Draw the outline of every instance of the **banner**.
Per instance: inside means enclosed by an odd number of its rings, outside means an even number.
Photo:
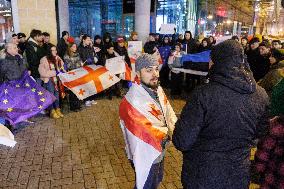
[[[113,74],[119,74],[124,73],[126,72],[124,56],[117,56],[119,57],[110,58],[112,59],[107,59],[106,62],[105,67]]]

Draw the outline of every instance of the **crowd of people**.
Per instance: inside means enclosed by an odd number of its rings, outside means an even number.
[[[257,169],[261,176],[260,182],[265,186],[272,186],[277,189],[283,176],[283,170],[277,170],[277,166],[281,164],[284,150],[281,138],[284,132],[283,119],[276,117],[272,123],[270,135],[264,135],[268,120],[274,116],[281,116],[284,112],[284,47],[280,40],[270,40],[263,36],[260,40],[257,36],[252,38],[233,36],[231,40],[218,44],[213,36],[199,40],[194,39],[190,31],[177,35],[161,35],[153,33],[149,34],[148,40],[144,45],[142,58],[136,60],[141,63],[135,65],[143,86],[136,90],[146,90],[155,101],[159,98],[155,92],[152,95],[151,88],[157,89],[159,85],[158,78],[159,78],[161,86],[170,88],[171,95],[181,95],[183,90],[193,92],[179,119],[173,132],[173,142],[177,149],[184,153],[183,177],[183,184],[185,188],[200,188],[205,184],[209,188],[217,187],[222,188],[239,183],[235,188],[242,188],[247,185],[249,180],[248,165],[243,163],[255,138],[260,138],[259,150],[256,155]],[[83,101],[79,100],[76,95],[62,85],[57,75],[88,65],[100,65],[104,66],[107,60],[121,55],[130,69],[131,61],[127,49],[127,41],[138,41],[138,32],[132,32],[128,40],[123,35],[113,39],[109,32],[102,36],[96,35],[93,40],[87,33],[75,38],[71,37],[67,31],[63,31],[57,45],[50,43],[50,34],[33,28],[28,38],[24,33],[12,34],[7,36],[5,47],[0,53],[0,83],[20,79],[24,72],[28,72],[38,84],[54,95],[56,99],[50,107],[41,113],[48,114],[51,118],[59,119],[64,116],[61,110],[62,100],[68,94],[69,107],[71,111],[80,111],[82,105],[91,106],[96,104],[97,95],[90,96]],[[182,73],[173,70],[173,68],[183,68],[182,57],[188,54],[200,53],[206,51],[211,51],[211,60],[208,64],[208,77],[210,82],[196,89],[196,85],[201,83],[200,76]],[[113,96],[122,97],[122,88],[128,88],[130,83],[120,82],[103,91],[102,95],[112,100]],[[161,59],[159,51],[163,46],[171,49],[166,59],[158,65],[157,61]],[[159,170],[162,165],[164,154],[159,161]],[[245,129],[239,131],[240,122]],[[216,178],[207,174],[216,173]],[[1,118],[0,122],[5,125],[5,121]],[[276,145],[280,146],[276,152],[271,150],[276,150]],[[239,159],[233,164],[229,161]],[[229,121],[230,128],[225,129]],[[268,163],[271,159],[273,166]],[[229,150],[239,148],[238,150],[231,151]],[[269,180],[267,174],[271,175]],[[267,98],[270,97],[270,104]],[[157,187],[156,183],[151,183]],[[269,114],[267,109],[269,105]]]

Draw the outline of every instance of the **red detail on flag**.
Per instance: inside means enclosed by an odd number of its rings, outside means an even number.
[[[109,80],[112,80],[113,82],[113,76],[109,75]]]
[[[131,64],[135,64],[136,60],[135,58],[130,57],[130,60]]]
[[[125,73],[125,80],[130,81],[131,81],[131,75],[132,71],[129,66],[125,63],[126,72]]]
[[[71,71],[70,72],[66,72],[71,75],[75,75],[75,72]]]
[[[86,91],[82,89],[80,89],[78,94],[82,95],[83,96]]]
[[[163,114],[161,112],[158,108],[157,110],[156,107],[154,104],[149,104],[149,106],[151,109],[151,111],[148,111],[159,120],[161,121],[162,120],[158,117]]]
[[[125,126],[130,132],[141,140],[143,140],[145,143],[149,144],[159,151],[161,152],[162,150],[161,142],[166,135],[167,134],[153,127],[151,122],[143,115],[138,111],[124,98],[121,103],[119,109],[120,118],[124,121]]]
[[[88,73],[85,75],[79,78],[69,82],[64,82],[64,85],[69,88],[73,88],[77,86],[85,84],[91,81],[93,81],[95,85],[97,92],[98,93],[104,90],[101,81],[99,79],[100,76],[108,71],[105,67],[101,67],[95,70],[87,66],[84,66],[83,69],[85,69]]]

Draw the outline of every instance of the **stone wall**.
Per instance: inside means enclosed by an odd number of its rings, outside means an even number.
[[[50,33],[51,37],[51,41],[53,44],[57,44],[57,30],[56,19],[55,0],[17,0],[18,12],[19,26],[19,30],[29,36],[31,30],[34,29],[38,29],[44,32],[44,31]]]

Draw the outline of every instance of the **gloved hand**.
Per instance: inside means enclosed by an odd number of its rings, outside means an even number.
[[[91,58],[88,58],[87,60],[87,64],[93,64],[94,62],[95,61]]]

